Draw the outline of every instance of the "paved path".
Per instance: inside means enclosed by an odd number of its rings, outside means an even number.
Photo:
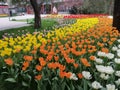
[[[13,19],[19,20],[26,19],[26,20],[32,18],[34,18],[34,15],[23,15],[25,16],[21,16],[9,17],[11,18],[7,17],[0,18],[0,31],[8,29],[21,27],[31,25],[26,23],[28,22],[22,22],[14,21],[10,21]],[[46,15],[41,15],[41,17],[44,17]],[[9,20],[9,19],[10,19],[11,20]]]

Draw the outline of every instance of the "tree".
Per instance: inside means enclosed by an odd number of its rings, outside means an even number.
[[[43,2],[42,0],[30,0],[30,2],[33,8],[35,17],[34,20],[35,20],[34,27],[36,29],[40,28],[41,26],[41,17],[40,16],[41,6]]]
[[[81,8],[81,12],[84,13],[91,13],[96,14],[94,13],[101,14],[99,13],[104,14],[111,14],[109,15],[113,14],[111,13],[113,9],[112,6],[113,8],[113,4],[114,0],[84,0]]]
[[[113,27],[116,27],[119,31],[120,33],[120,0],[115,0],[114,2],[114,6],[113,19]]]
[[[78,10],[76,6],[71,6],[73,7],[69,10],[70,14],[77,14]]]
[[[35,18],[34,19],[35,23],[34,21],[34,28],[37,29],[41,27],[41,15],[40,17],[41,6],[43,2],[43,0],[10,0],[13,5],[14,4],[18,4],[20,6],[23,2],[28,3],[26,2],[30,2],[33,8]],[[22,2],[21,3],[21,1],[22,1]],[[8,1],[9,1],[9,0],[8,0]]]

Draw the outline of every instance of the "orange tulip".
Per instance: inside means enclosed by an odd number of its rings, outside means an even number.
[[[33,60],[33,56],[30,56],[26,55],[22,58],[24,58],[24,60],[28,61],[32,61]]]
[[[41,71],[42,70],[42,66],[38,65],[37,64],[35,68],[37,69],[35,70]]]
[[[75,63],[73,64],[75,68],[78,68],[79,64]]]
[[[65,78],[70,78],[72,74],[71,72],[62,72],[62,70],[59,74],[61,78],[67,77]]]
[[[54,56],[55,61],[58,61],[59,60],[59,56]]]
[[[39,62],[42,61],[44,61],[44,59],[45,58],[41,57],[39,58]]]
[[[109,49],[105,48],[102,48],[101,51],[107,53],[109,53]]]
[[[90,60],[94,61],[95,60],[95,56],[90,56],[90,58],[89,56]]]
[[[80,60],[84,66],[89,67],[91,66],[87,60],[86,58],[81,58]]]
[[[82,73],[78,73],[77,75],[79,79],[82,79],[83,77]]]
[[[37,80],[41,80],[42,76],[43,75],[36,75],[35,78]]]
[[[58,66],[61,72],[62,71],[63,71],[67,68],[63,65],[59,64]]]
[[[24,71],[28,68],[30,63],[27,61],[26,60],[23,64],[22,70]]]
[[[7,65],[12,66],[13,64],[13,60],[10,58],[4,60]]]
[[[36,54],[37,51],[36,50],[32,50],[31,52],[32,54]]]

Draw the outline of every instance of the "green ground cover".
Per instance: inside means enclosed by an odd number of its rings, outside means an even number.
[[[6,36],[11,36],[15,37],[16,36],[20,36],[27,33],[31,33],[35,32],[35,30],[32,23],[30,24],[32,25],[18,28],[9,29],[1,31],[0,32],[0,38],[4,37],[3,36],[3,35]],[[42,19],[42,27],[36,31],[38,31],[49,30],[53,28],[51,27],[55,27],[53,26],[58,25],[58,22],[54,19],[55,20],[49,19]],[[26,20],[21,20],[24,21]],[[19,20],[18,19],[18,21],[19,21]],[[31,21],[32,21],[32,20],[31,19]]]

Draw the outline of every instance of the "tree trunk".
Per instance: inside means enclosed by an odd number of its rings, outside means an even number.
[[[114,2],[114,6],[113,19],[113,27],[116,27],[119,31],[120,33],[120,0],[115,0]]]
[[[37,4],[37,0],[30,0],[30,2],[33,8],[35,17],[34,20],[35,21],[34,24],[34,28],[37,29],[41,27],[41,16],[40,18],[41,5],[40,6]]]

